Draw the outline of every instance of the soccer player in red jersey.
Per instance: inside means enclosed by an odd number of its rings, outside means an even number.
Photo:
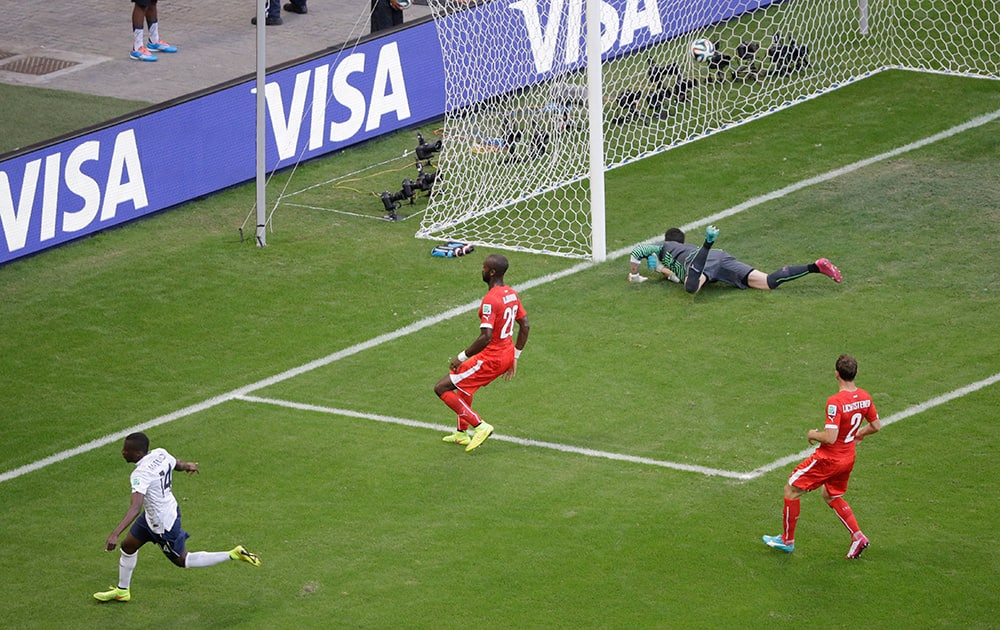
[[[869,545],[869,540],[862,532],[848,503],[843,499],[854,464],[856,443],[868,435],[878,432],[881,428],[879,417],[869,393],[855,385],[858,363],[852,356],[844,354],[837,358],[836,371],[839,391],[827,400],[826,421],[823,430],[810,429],[807,434],[808,443],[819,442],[819,448],[793,470],[784,489],[783,530],[781,535],[762,537],[766,545],[789,553],[794,550],[795,530],[800,511],[800,496],[822,486],[824,499],[851,533],[852,541],[846,558],[856,560]]]
[[[516,292],[504,283],[504,276],[510,264],[504,255],[493,254],[486,257],[482,269],[482,277],[489,289],[479,308],[480,334],[468,347],[451,360],[450,372],[435,385],[434,391],[457,416],[457,431],[442,438],[445,442],[465,445],[467,453],[479,447],[493,432],[494,427],[481,419],[471,406],[474,393],[500,376],[509,381],[516,373],[517,360],[527,341],[529,330],[527,314]],[[515,322],[517,326],[517,337],[514,341]]]

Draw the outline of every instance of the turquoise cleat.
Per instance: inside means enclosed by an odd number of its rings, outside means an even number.
[[[778,549],[787,553],[790,553],[794,551],[794,542],[786,544],[780,535],[773,536],[765,535],[762,537],[763,543],[772,548]]]

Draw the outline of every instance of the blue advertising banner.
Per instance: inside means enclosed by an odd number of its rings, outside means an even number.
[[[250,81],[0,163],[0,264],[127,222],[253,178],[256,172],[255,153],[256,81]],[[444,111],[444,89],[440,50],[433,24],[427,23],[269,75],[266,88],[267,164],[269,170],[321,155],[413,124],[440,117]]]
[[[455,13],[447,18],[454,22],[443,29],[451,48],[469,52],[462,59],[462,64],[449,67],[449,74],[454,80],[450,102],[458,109],[493,96],[510,92],[552,77],[585,68],[585,0],[499,0],[480,5],[471,11]],[[778,4],[784,0],[601,0],[601,47],[603,60],[615,59],[752,11]],[[533,77],[525,83],[524,76]]]
[[[242,83],[0,163],[0,265],[249,180],[255,177],[255,80]],[[424,22],[371,41],[267,75],[267,171],[350,146],[392,131],[441,117],[445,110],[445,73],[435,23]],[[480,68],[470,55],[467,71],[490,77],[491,92],[470,94],[458,106],[544,80],[553,72],[552,62],[557,52],[565,62],[583,64],[579,47],[566,42],[582,42],[583,0],[496,0],[452,14],[444,20],[482,24],[485,18],[494,62]],[[614,57],[772,3],[729,0],[602,0],[605,57]],[[480,32],[458,30],[471,46],[482,45],[484,34]]]

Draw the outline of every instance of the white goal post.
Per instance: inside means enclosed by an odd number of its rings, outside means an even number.
[[[886,69],[903,69],[1000,79],[1000,18],[995,0],[488,0],[484,1],[430,0],[445,63],[446,110],[438,181],[417,235],[421,238],[457,240],[486,246],[602,260],[604,225],[603,172],[755,119]],[[704,38],[716,44],[715,56],[706,63],[696,62],[690,52],[691,41]],[[599,50],[602,62],[588,70],[587,61]],[[599,7],[600,29],[587,28],[598,13],[589,7]]]

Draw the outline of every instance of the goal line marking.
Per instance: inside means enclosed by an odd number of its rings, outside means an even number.
[[[815,451],[815,446],[778,459],[748,472],[741,472],[593,449],[589,448],[517,437],[495,433],[489,439],[493,441],[502,441],[529,447],[541,448],[591,457],[670,469],[713,477],[720,477],[744,481],[749,481],[802,460]],[[250,395],[240,395],[234,399],[252,403],[263,404],[299,410],[373,421],[445,433],[455,431],[454,427],[397,417]],[[1000,372],[987,378],[938,396],[881,419],[882,426],[887,426],[1000,382]]]
[[[195,414],[269,386],[298,376],[353,355],[414,333],[477,309],[481,300],[476,300],[426,318],[270,377],[147,421],[124,430],[98,438],[86,443],[0,474],[1,483],[90,451],[120,441],[132,432],[143,431]],[[991,122],[1000,118],[1000,110],[995,110],[939,133],[892,150],[848,165],[752,199],[681,227],[687,231],[742,212],[769,201],[780,198],[809,186],[836,178],[870,165],[928,145]],[[514,285],[519,292],[552,282],[588,269],[600,263],[585,261],[560,271]],[[632,247],[625,247],[610,253],[608,261],[630,254]]]

